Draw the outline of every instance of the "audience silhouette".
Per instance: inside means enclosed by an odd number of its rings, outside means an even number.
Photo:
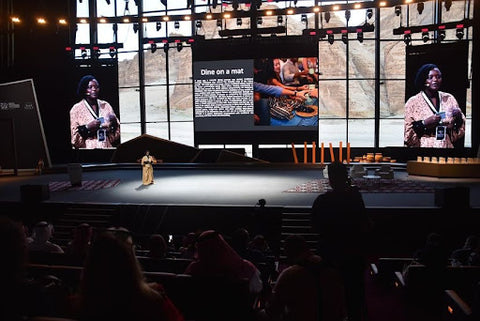
[[[208,230],[201,233],[197,240],[197,251],[195,261],[191,262],[185,271],[185,274],[189,274],[193,276],[212,277],[223,277],[229,279],[245,279],[249,280],[249,284],[250,292],[254,293],[258,293],[262,290],[263,284],[262,284],[260,272],[253,263],[243,258],[235,252],[235,250],[226,242],[221,234],[213,230]]]
[[[27,258],[26,241],[24,231],[20,224],[5,216],[0,216],[0,252],[2,256],[2,262],[0,265],[0,294],[2,298],[0,301],[0,320],[13,320],[11,321],[23,320],[25,304],[22,290],[24,287]]]
[[[33,230],[31,237],[27,239],[27,246],[29,251],[37,251],[53,253],[65,253],[61,246],[57,244],[50,241],[51,237],[52,239],[54,229],[52,225],[45,221],[39,221],[34,225]]]
[[[451,264],[456,266],[467,265],[470,263],[469,260],[471,255],[480,245],[480,238],[476,235],[469,235],[466,239],[463,247],[456,249],[452,252],[450,256]]]
[[[346,310],[343,281],[338,271],[328,266],[320,256],[314,254],[303,237],[298,235],[290,235],[285,241],[285,253],[289,266],[282,271],[277,279],[270,297],[267,301],[265,309],[260,314],[260,320],[291,320],[314,321],[318,320],[329,321],[344,321],[346,316]]]
[[[312,226],[315,232],[319,234],[318,253],[327,262],[340,271],[344,281],[349,321],[365,320],[366,316],[365,289],[364,280],[367,263],[366,257],[368,250],[368,240],[372,225],[367,213],[362,196],[357,187],[350,184],[346,165],[337,161],[327,166],[329,183],[332,189],[318,196],[315,200],[312,207]]]
[[[125,233],[129,230],[122,229],[118,230],[110,229],[109,231],[99,234],[93,242],[86,260],[83,275],[80,286],[80,293],[78,299],[78,319],[83,320],[164,320],[179,321],[183,320],[183,316],[162,291],[162,287],[146,283],[132,247],[132,238]]]

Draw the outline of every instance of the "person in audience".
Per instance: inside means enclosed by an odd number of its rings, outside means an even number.
[[[346,296],[349,321],[364,320],[366,314],[365,291],[364,277],[367,265],[368,240],[372,227],[371,221],[367,214],[363,198],[357,187],[351,185],[346,165],[338,161],[328,164],[328,177],[331,190],[317,196],[312,206],[312,224],[313,232],[319,234],[318,253],[324,260],[339,270],[343,278]]]
[[[25,306],[24,294],[22,290],[24,287],[27,259],[26,240],[22,225],[6,216],[0,216],[0,252],[2,259],[0,266],[0,294],[2,299],[0,301],[0,320],[6,320],[17,321],[24,320]]]
[[[195,246],[197,238],[197,233],[193,232],[189,232],[188,234],[183,237],[181,246],[179,248],[179,252],[181,253],[180,257],[182,258],[189,259],[194,259],[195,255]]]
[[[346,310],[344,290],[342,278],[338,271],[328,266],[320,256],[314,254],[303,237],[298,235],[290,235],[285,241],[285,253],[289,266],[281,272],[274,286],[271,296],[267,301],[264,310],[260,312],[260,320],[291,320],[314,321],[318,320],[329,321],[343,321],[346,317]]]
[[[75,104],[70,110],[71,144],[75,149],[82,148],[92,149],[97,148],[108,148],[118,145],[120,137],[120,123],[111,105],[107,101],[99,99],[100,85],[97,79],[92,75],[86,75],[81,78],[78,85],[77,94],[83,99]]]
[[[57,244],[50,241],[53,235],[53,230],[54,230],[52,225],[45,221],[39,221],[34,225],[31,237],[27,241],[27,247],[29,251],[37,251],[53,253],[65,253],[61,246]]]
[[[439,233],[433,232],[427,236],[424,246],[416,250],[413,255],[413,258],[417,263],[422,264],[429,268],[434,269],[443,269],[449,264],[448,258],[449,256],[442,236]]]
[[[73,238],[68,244],[66,249],[66,253],[68,257],[71,262],[82,266],[87,254],[90,247],[93,233],[93,228],[87,223],[81,223],[77,226],[76,226],[73,232]]]
[[[84,270],[80,285],[80,292],[74,305],[79,320],[97,321],[104,320],[153,320],[184,321],[183,316],[175,306],[161,290],[161,287],[155,287],[144,280],[140,266],[137,260],[129,237],[123,237],[123,233],[118,233],[114,228],[98,235],[92,244],[85,263]]]
[[[462,248],[457,249],[452,252],[450,256],[451,264],[455,266],[467,265],[471,254],[474,250],[480,246],[480,238],[476,235],[469,235],[466,239],[464,244]]]
[[[480,266],[480,245],[478,242],[476,246],[476,247],[473,248],[472,252],[471,252],[467,262],[467,265],[476,266]]]
[[[442,74],[438,66],[434,64],[424,64],[418,69],[415,79],[415,86],[418,91],[417,94],[409,98],[405,105],[404,145],[408,147],[426,147],[453,148],[455,143],[465,136],[465,125],[466,119],[455,97],[451,94],[440,90],[442,83]]]
[[[149,257],[162,259],[167,257],[169,248],[168,249],[167,243],[164,238],[161,234],[153,234],[149,236],[148,249],[148,255]]]
[[[185,273],[194,276],[219,277],[224,277],[230,279],[245,279],[249,280],[249,286],[250,292],[255,293],[261,292],[263,285],[261,279],[260,272],[253,263],[240,257],[224,239],[221,234],[213,230],[208,230],[201,233],[197,240],[196,247],[196,259],[187,266]]]

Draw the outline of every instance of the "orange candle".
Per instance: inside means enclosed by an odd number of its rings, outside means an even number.
[[[297,165],[298,161],[298,160],[295,148],[294,143],[291,143],[293,156],[294,160],[294,161]]]
[[[314,140],[312,143],[312,162],[313,164],[316,163],[316,144]]]
[[[322,142],[321,145],[321,156],[320,154],[321,158],[321,163],[323,166],[324,162],[324,142]]]
[[[351,155],[350,154],[350,142],[347,142],[347,164],[351,163],[350,162]]]
[[[334,162],[335,160],[333,148],[331,141],[329,144],[330,154],[331,162]]]
[[[308,155],[307,143],[305,140],[304,145],[304,163],[307,163]]]
[[[342,146],[343,144],[341,140],[339,143],[339,161],[341,162],[343,161],[342,152]]]

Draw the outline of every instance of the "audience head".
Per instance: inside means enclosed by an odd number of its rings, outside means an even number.
[[[343,189],[348,186],[349,181],[348,178],[348,171],[346,165],[338,161],[334,161],[327,166],[328,170],[328,174],[329,182],[332,188],[335,189]]]
[[[290,264],[294,264],[307,256],[311,254],[311,252],[306,241],[302,236],[298,235],[291,235],[286,238],[285,243],[285,253],[287,260]]]
[[[53,226],[47,222],[45,221],[39,221],[34,225],[32,233],[32,238],[34,242],[41,243],[45,243],[50,240],[53,234]]]
[[[152,234],[149,239],[149,254],[147,254],[151,257],[160,258],[166,258],[168,249],[167,244],[164,238],[161,234]]]
[[[85,262],[83,278],[81,285],[81,290],[84,309],[102,309],[105,311],[118,307],[122,307],[122,304],[129,304],[132,297],[141,290],[143,278],[142,272],[131,245],[122,238],[109,231],[100,234],[96,237],[91,246]]]

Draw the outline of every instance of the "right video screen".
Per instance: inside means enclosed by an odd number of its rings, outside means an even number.
[[[466,117],[466,94],[468,86],[468,42],[462,40],[461,42],[415,46],[408,46],[406,50],[406,77],[404,131],[404,146],[409,147],[442,148],[464,148]]]

